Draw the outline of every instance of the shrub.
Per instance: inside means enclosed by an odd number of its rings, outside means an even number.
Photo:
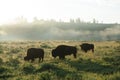
[[[55,65],[47,63],[43,63],[43,65],[42,63],[40,68],[36,70],[37,72],[48,71],[53,70],[57,70],[57,67]]]
[[[65,78],[65,80],[82,80],[82,76],[80,74],[79,76],[75,73],[70,73],[72,74],[67,74]]]
[[[3,53],[3,48],[1,44],[0,47],[0,54]]]
[[[4,73],[7,69],[3,67],[0,67],[0,74]]]
[[[10,66],[17,67],[19,63],[20,63],[18,59],[14,59],[10,58],[9,61],[6,62],[6,64]]]
[[[25,65],[22,70],[25,74],[31,74],[35,72],[35,67],[29,64],[30,65]]]
[[[116,74],[115,72],[112,76],[111,74],[108,79],[106,79],[107,80],[109,79],[110,80],[120,80],[120,73],[118,71]]]
[[[53,80],[51,78],[52,74],[51,76],[48,72],[43,72],[45,73],[40,74],[40,76],[39,80]]]
[[[3,50],[0,49],[0,54],[3,53]]]
[[[16,53],[20,52],[20,49],[16,48],[17,49],[13,49],[9,52],[12,53]]]
[[[35,71],[38,72],[43,72],[47,71],[52,73],[58,77],[58,78],[62,78],[66,76],[66,74],[70,73],[70,72],[64,69],[58,67],[52,64],[48,63],[43,63],[45,64],[42,64],[40,68]]]
[[[3,62],[2,58],[1,57],[0,60],[0,66]]]
[[[115,56],[113,57],[107,57],[103,58],[103,60],[109,63],[115,65],[113,66],[117,65],[116,66],[120,65],[120,56]]]
[[[51,46],[47,44],[43,43],[45,44],[40,45],[41,48],[51,48]]]

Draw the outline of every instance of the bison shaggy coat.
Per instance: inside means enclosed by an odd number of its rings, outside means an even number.
[[[39,58],[39,63],[41,60],[41,58],[43,62],[44,54],[44,50],[39,48],[31,48],[27,50],[27,55],[28,56],[24,57],[25,62],[26,61],[32,60],[30,61],[33,62],[35,58]]]
[[[93,53],[94,51],[94,44],[84,43],[80,45],[82,51],[86,52],[87,54],[87,51],[92,50]]]
[[[77,48],[73,46],[61,45],[58,46],[54,49],[52,51],[52,55],[55,59],[58,55],[59,57],[59,59],[65,59],[66,54],[67,55],[69,55],[73,54],[74,58],[76,58],[77,50]]]

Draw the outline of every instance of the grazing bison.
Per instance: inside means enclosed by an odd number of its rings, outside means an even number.
[[[82,51],[83,50],[85,52],[90,51],[88,50],[92,50],[93,53],[94,51],[94,44],[93,44],[84,43],[80,45]]]
[[[73,54],[74,58],[76,58],[77,50],[77,48],[73,46],[61,45],[58,46],[54,49],[52,51],[52,55],[55,59],[58,55],[59,57],[59,59],[65,59],[66,54],[67,55],[69,55]]]
[[[30,61],[33,62],[35,58],[39,58],[39,63],[41,60],[41,58],[43,62],[44,54],[44,50],[39,48],[31,48],[27,50],[27,55],[28,56],[24,57],[25,62],[26,61],[32,60]]]

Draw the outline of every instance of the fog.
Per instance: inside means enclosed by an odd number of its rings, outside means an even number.
[[[38,22],[40,23],[27,23],[7,25],[2,25],[0,28],[0,40],[73,40],[90,41],[96,41],[100,40],[98,41],[105,40],[120,40],[120,25],[118,24],[99,24],[95,23],[97,24],[89,23],[72,23],[56,22],[46,22],[42,23]]]

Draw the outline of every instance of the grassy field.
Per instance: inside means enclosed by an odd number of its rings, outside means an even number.
[[[87,53],[82,52],[79,46],[79,45],[83,43],[84,42],[78,41],[17,41],[11,42],[13,41],[9,42],[0,42],[0,80],[120,80],[120,41],[116,41],[92,42],[87,42],[89,43],[93,43],[95,46],[95,51],[93,54],[91,50]],[[58,44],[59,46],[61,44],[72,45],[77,47],[78,48],[77,57],[75,60],[73,57],[73,55],[68,56],[67,55],[65,60],[59,60],[59,58],[54,59],[51,55],[51,50],[55,48]],[[26,56],[26,52],[28,48],[32,48],[31,47],[39,48],[43,48],[45,52],[45,57],[43,62],[39,63],[37,58],[33,63],[24,61],[24,56]]]

